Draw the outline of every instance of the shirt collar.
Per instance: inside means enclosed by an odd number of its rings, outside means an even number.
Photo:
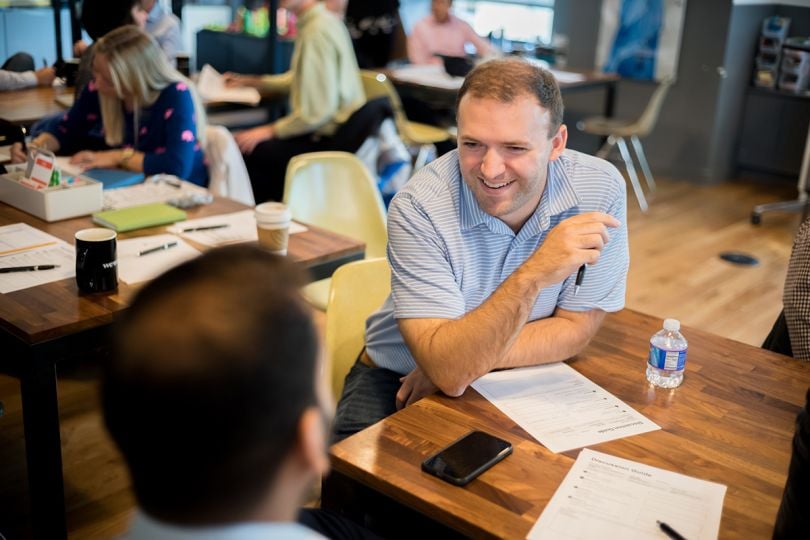
[[[159,2],[155,2],[151,10],[147,15],[147,22],[152,23],[156,22],[163,17],[163,7]]]
[[[546,186],[536,209],[518,233],[517,236],[526,238],[534,236],[548,229],[550,225],[552,216],[562,213],[579,204],[580,200],[563,164],[562,156],[556,160],[549,162]],[[471,229],[484,223],[494,232],[499,233],[511,233],[511,229],[501,220],[489,215],[481,209],[474,195],[465,182],[459,168],[459,181],[461,185],[460,210],[460,226],[462,230]]]

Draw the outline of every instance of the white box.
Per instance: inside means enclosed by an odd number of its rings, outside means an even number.
[[[72,186],[64,187],[51,187],[38,190],[27,187],[19,182],[24,173],[20,172],[13,172],[0,176],[0,200],[8,204],[49,222],[87,215],[101,210],[103,202],[103,184],[83,176],[77,178]]]

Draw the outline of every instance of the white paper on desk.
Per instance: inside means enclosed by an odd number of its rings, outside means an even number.
[[[572,72],[550,69],[549,71],[551,72],[559,83],[570,83],[581,82],[586,79],[585,75],[580,73]]]
[[[237,212],[178,222],[167,228],[168,232],[180,235],[200,244],[210,246],[218,246],[237,243],[252,242],[258,241],[258,236],[254,210],[244,210]],[[227,224],[228,227],[216,229],[183,233],[184,229],[217,225]],[[306,231],[307,227],[292,221],[289,233],[294,234]]]
[[[489,373],[473,383],[473,387],[542,444],[555,453],[583,447],[659,429],[657,425],[564,363],[507,370]]]
[[[160,235],[145,236],[118,241],[117,252],[119,278],[127,284],[132,284],[151,280],[171,268],[200,255],[199,251],[181,239],[171,234],[162,234]],[[170,242],[177,242],[178,246],[139,256],[139,252],[152,248],[164,245]]]
[[[60,266],[51,270],[17,272],[0,274],[0,293],[5,294],[11,292],[73,277],[75,276],[75,252],[73,246],[49,234],[23,223],[17,223],[0,227],[0,267],[29,266],[52,264]]]
[[[578,540],[614,538],[641,540],[659,540],[666,537],[656,524],[661,520],[689,540],[703,540],[716,539],[718,535],[726,486],[672,472],[584,448],[527,537],[532,540]]]
[[[436,64],[429,65],[407,65],[392,70],[392,75],[399,81],[406,82],[450,90],[459,90],[464,80],[464,77],[455,77],[447,74],[442,65]]]
[[[62,176],[73,177],[80,175],[83,171],[82,167],[70,163],[71,156],[56,156],[55,161],[56,168],[60,170]]]
[[[250,87],[226,87],[223,75],[221,74],[208,64],[205,64],[202,69],[197,80],[197,88],[201,97],[204,102],[217,102],[242,103],[257,106],[262,99],[257,89]]]
[[[147,181],[134,185],[103,191],[103,206],[105,210],[118,209],[153,203],[165,203],[172,199],[184,198],[196,194],[207,194],[208,190],[195,184],[178,179],[179,188],[163,181]]]
[[[11,158],[11,145],[4,146],[0,146],[0,163],[10,162]]]

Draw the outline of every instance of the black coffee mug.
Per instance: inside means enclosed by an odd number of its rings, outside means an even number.
[[[83,292],[92,293],[114,291],[117,287],[117,251],[116,232],[112,230],[103,228],[91,228],[78,231],[75,235],[76,263],[76,280],[78,288]]]

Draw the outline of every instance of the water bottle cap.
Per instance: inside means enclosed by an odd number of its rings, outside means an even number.
[[[678,319],[665,319],[663,325],[664,329],[668,331],[679,331],[680,327],[680,323]]]

